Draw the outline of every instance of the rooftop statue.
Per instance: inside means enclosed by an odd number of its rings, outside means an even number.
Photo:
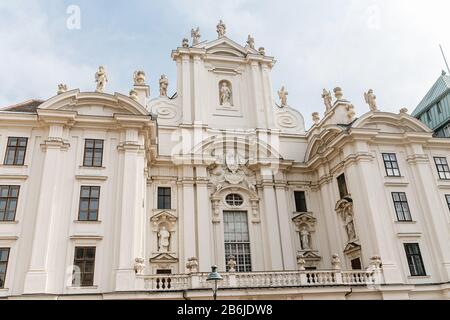
[[[192,43],[193,46],[197,45],[200,41],[200,38],[201,36],[199,27],[195,28],[197,29],[192,29],[191,31]]]
[[[369,106],[371,111],[376,111],[378,110],[376,102],[376,97],[372,89],[371,89],[366,93],[364,93],[364,97],[366,102]]]
[[[95,79],[97,84],[96,88],[96,92],[104,92],[104,89],[108,81],[105,69],[103,66],[99,66],[99,68],[95,75]]]
[[[218,37],[220,38],[225,36],[226,32],[226,25],[222,22],[224,21],[220,20],[218,26],[217,24],[217,29]]]
[[[324,103],[326,107],[326,112],[330,111],[332,107],[332,97],[330,91],[328,91],[325,89],[323,89],[322,97],[324,101]]]
[[[58,89],[57,93],[58,95],[66,92],[67,90],[67,85],[65,84],[60,84],[58,85]]]
[[[280,97],[281,107],[287,106],[287,100],[288,92],[285,90],[285,86],[281,86],[283,87],[278,91],[279,99]]]
[[[255,43],[254,38],[250,35],[248,35],[248,38],[247,43],[250,48],[254,49],[255,47],[254,48]]]
[[[183,38],[182,43],[182,47],[184,48],[188,48],[189,46],[189,40],[187,38]]]
[[[166,97],[167,95],[167,91],[169,84],[169,82],[166,76],[165,75],[161,75],[159,82],[160,88],[160,96],[162,97]]]
[[[139,71],[135,71],[134,74],[133,79],[134,77],[134,84],[137,85],[145,85],[146,75],[144,71],[138,70]]]

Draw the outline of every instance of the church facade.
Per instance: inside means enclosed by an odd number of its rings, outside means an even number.
[[[99,67],[96,92],[81,92],[60,84],[57,95],[45,101],[31,101],[2,109],[0,113],[0,194],[0,297],[11,299],[33,298],[66,299],[210,299],[212,286],[206,279],[214,264],[223,278],[219,283],[218,299],[450,299],[450,140],[436,138],[428,127],[402,110],[394,114],[379,110],[373,90],[366,92],[367,112],[357,117],[354,105],[346,99],[341,88],[323,92],[324,111],[313,115],[314,125],[306,131],[302,114],[288,104],[288,91],[283,87],[274,94],[270,73],[276,61],[261,48],[256,49],[252,36],[244,46],[228,38],[222,21],[217,27],[218,38],[212,41],[201,41],[198,29],[192,31],[192,44],[186,38],[171,56],[177,67],[176,95],[168,96],[169,79],[161,75],[159,93],[152,98],[143,70],[135,72],[133,88],[128,95],[105,93],[107,70]]]

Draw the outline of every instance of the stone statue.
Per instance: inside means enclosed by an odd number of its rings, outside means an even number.
[[[220,20],[218,26],[217,24],[217,29],[218,37],[220,38],[225,36],[226,32],[226,25],[222,22],[224,21]]]
[[[223,81],[221,82],[220,91],[220,105],[227,106],[231,106],[232,104],[232,92],[230,87],[229,86],[227,81]]]
[[[129,93],[130,98],[136,101],[138,101],[139,100],[138,95],[138,94],[135,90],[131,90]]]
[[[248,38],[247,43],[250,48],[254,49],[255,42],[253,37],[250,35],[248,35]]]
[[[231,255],[231,257],[230,255],[227,263],[227,267],[229,268],[228,272],[236,272],[236,265],[237,265],[235,256]]]
[[[57,93],[58,95],[63,93],[67,92],[67,85],[65,84],[60,84],[58,85],[58,89]]]
[[[189,40],[187,38],[183,38],[182,43],[182,47],[184,48],[188,48],[189,46]]]
[[[332,269],[335,270],[340,270],[341,268],[341,262],[339,256],[337,254],[333,254],[332,257],[332,262],[331,260],[332,265]]]
[[[369,106],[371,111],[376,111],[378,110],[376,102],[376,97],[372,89],[371,89],[366,93],[364,93],[364,97],[366,102]]]
[[[160,97],[166,97],[167,95],[167,91],[169,84],[167,77],[165,75],[161,75],[159,82],[160,90]]]
[[[189,273],[194,273],[198,272],[198,259],[196,257],[192,257],[187,260],[186,267],[187,268]]]
[[[133,76],[134,80],[134,84],[137,85],[145,85],[146,75],[144,71],[138,70],[139,71],[135,71]]]
[[[158,251],[161,252],[167,252],[169,251],[170,243],[170,233],[166,228],[165,226],[162,226],[158,233]]]
[[[382,264],[381,259],[381,257],[377,255],[370,257],[370,265],[377,269],[380,268],[381,268]]]
[[[260,47],[258,50],[261,55],[265,56],[265,48],[264,47]]]
[[[135,273],[138,275],[143,275],[143,274],[145,267],[145,259],[140,257],[136,258],[135,257],[135,262],[134,267]]]
[[[324,101],[325,107],[326,105],[326,112],[330,111],[332,107],[332,97],[330,92],[325,89],[323,89],[322,97]]]
[[[408,113],[408,109],[406,108],[401,108],[399,112],[401,113],[399,114],[407,114]]]
[[[301,231],[300,232],[301,244],[302,250],[309,250],[310,248],[310,233],[307,228],[306,226],[303,226]]]
[[[201,36],[199,27],[195,28],[197,29],[191,29],[191,36],[193,40],[192,39],[192,44],[193,46],[197,45],[200,41],[200,38]]]
[[[333,91],[334,91],[335,97],[337,100],[341,100],[343,97],[343,93],[341,88],[340,87],[336,87]]]
[[[344,223],[345,221],[345,226],[348,237],[348,241],[350,242],[356,239],[356,234],[354,226],[353,217],[352,213],[350,212],[350,208],[346,210],[345,214],[345,218]]]
[[[103,66],[99,66],[99,68],[95,75],[95,79],[97,84],[96,91],[97,92],[104,92],[104,90],[105,86],[108,81],[105,69]]]
[[[350,104],[349,105],[348,104],[346,108],[347,110],[347,115],[350,121],[352,121],[355,115],[354,105]]]
[[[280,99],[281,105],[281,107],[283,107],[287,106],[287,100],[288,92],[286,91],[284,86],[282,86],[282,88],[278,91],[278,95]]]
[[[314,112],[312,115],[313,122],[316,124],[318,124],[320,121],[320,117],[318,112]]]

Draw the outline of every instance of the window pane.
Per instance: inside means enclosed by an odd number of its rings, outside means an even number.
[[[8,149],[6,153],[6,155],[5,164],[9,165],[13,165],[14,163],[15,153],[15,149]]]
[[[99,194],[100,188],[98,187],[92,187],[91,190],[91,198],[99,198]]]
[[[94,140],[88,139],[86,139],[85,144],[85,148],[94,148]]]

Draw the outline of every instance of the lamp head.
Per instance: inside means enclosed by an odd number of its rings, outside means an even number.
[[[217,266],[212,266],[212,272],[210,273],[209,274],[206,280],[209,281],[216,281],[223,280],[222,276],[217,272]]]

